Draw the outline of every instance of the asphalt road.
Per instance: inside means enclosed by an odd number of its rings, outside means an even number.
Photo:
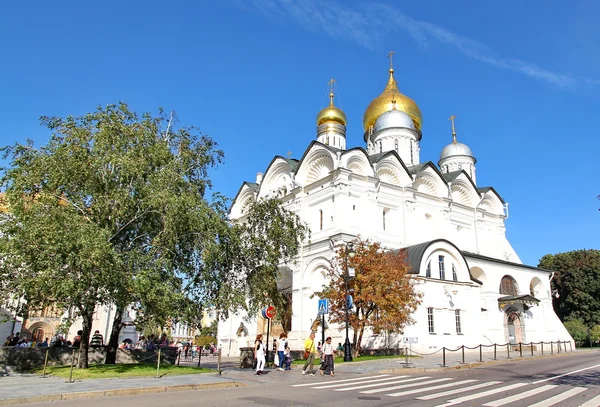
[[[339,374],[334,377],[300,375],[300,368],[290,372],[273,371],[264,376],[253,376],[247,387],[106,398],[27,404],[31,406],[92,407],[121,406],[142,407],[191,406],[337,406],[415,406],[419,407],[448,406],[476,406],[547,407],[551,406],[570,407],[580,406],[589,407],[600,407],[600,359],[588,354],[557,358],[551,358],[492,365],[471,369],[453,370],[433,373],[413,372],[407,368],[406,373],[380,374]]]

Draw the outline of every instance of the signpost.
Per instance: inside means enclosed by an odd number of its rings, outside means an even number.
[[[323,346],[325,342],[325,314],[329,314],[329,299],[319,299],[318,306],[318,315],[321,315],[322,340],[321,343]]]
[[[275,307],[270,305],[262,309],[261,312],[263,318],[267,319],[268,323],[267,331],[266,348],[267,361],[268,363],[269,347],[269,340],[270,328],[271,324],[270,323],[271,319],[275,317],[276,315],[276,311]]]
[[[408,344],[409,345],[408,349],[405,345],[405,364],[407,368],[409,364],[408,360],[408,356],[412,351],[412,344],[414,343],[418,343],[418,337],[403,337],[403,342],[404,344]]]

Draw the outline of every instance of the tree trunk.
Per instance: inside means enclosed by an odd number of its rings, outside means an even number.
[[[116,364],[116,356],[117,354],[119,334],[122,327],[122,323],[123,307],[118,305],[117,304],[114,316],[112,328],[109,340],[106,347],[107,351],[105,362],[106,365],[112,364]]]
[[[77,367],[81,369],[86,369],[89,367],[88,358],[88,354],[90,338],[90,335],[92,327],[92,320],[94,311],[94,307],[88,307],[81,311],[82,321],[82,332],[79,351],[79,355]]]

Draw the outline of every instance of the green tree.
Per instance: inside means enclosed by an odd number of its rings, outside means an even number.
[[[414,321],[411,316],[421,302],[421,294],[416,291],[414,282],[407,273],[409,269],[403,251],[384,251],[379,243],[368,240],[355,239],[352,243],[355,253],[353,257],[348,257],[347,246],[339,246],[332,267],[328,270],[329,284],[321,291],[313,295],[322,298],[328,298],[330,302],[330,321],[344,326],[346,317],[345,308],[346,304],[345,277],[348,268],[355,268],[355,277],[348,280],[348,286],[353,298],[354,304],[349,316],[349,323],[354,333],[353,343],[357,344],[354,350],[355,357],[359,352],[364,331],[368,326],[376,332],[384,331],[401,333],[406,325]]]
[[[591,328],[600,323],[600,285],[600,250],[578,250],[554,255],[549,254],[542,257],[538,267],[556,271],[551,283],[552,287],[559,295],[553,297],[553,307],[562,322],[575,319],[582,321],[585,326]]]

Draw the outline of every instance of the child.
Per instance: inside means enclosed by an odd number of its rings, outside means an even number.
[[[291,367],[292,359],[290,349],[289,347],[286,347],[284,353],[284,358],[285,370],[292,370]]]

